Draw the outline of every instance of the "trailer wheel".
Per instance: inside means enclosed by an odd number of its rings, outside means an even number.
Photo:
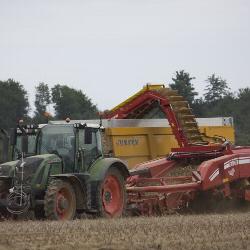
[[[104,178],[99,186],[98,194],[97,197],[97,201],[99,205],[99,215],[102,217],[111,218],[115,218],[120,217],[125,213],[126,205],[126,194],[124,182],[124,177],[119,170],[112,168],[110,169],[109,169]]]
[[[47,219],[56,220],[70,220],[74,218],[76,211],[76,196],[74,190],[72,186],[69,182],[58,179],[55,179],[50,182],[47,189],[44,200],[44,206],[45,216]]]

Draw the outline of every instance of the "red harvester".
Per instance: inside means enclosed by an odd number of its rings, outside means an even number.
[[[173,148],[171,154],[164,158],[154,160],[137,165],[130,172],[131,176],[127,180],[128,207],[136,211],[140,214],[147,215],[158,214],[165,211],[169,211],[184,208],[194,201],[199,194],[209,192],[215,195],[221,194],[225,197],[235,197],[250,201],[250,147],[234,147],[228,142],[220,138],[208,138],[201,134],[194,116],[188,104],[183,97],[179,95],[177,91],[164,87],[164,85],[147,85],[144,89],[129,99],[106,114],[106,118],[113,119],[140,119],[152,109],[158,107],[162,110],[168,120],[180,148]],[[178,174],[174,176],[172,173],[179,170],[188,169],[193,165],[197,166],[189,174],[182,175]]]

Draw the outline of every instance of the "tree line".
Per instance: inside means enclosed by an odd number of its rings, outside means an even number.
[[[0,127],[7,129],[15,126],[18,120],[23,119],[28,122],[41,123],[45,123],[50,119],[64,119],[68,117],[72,119],[93,119],[98,118],[98,109],[89,97],[80,90],[75,89],[68,86],[58,84],[51,88],[45,83],[41,82],[35,88],[34,116],[29,114],[31,109],[27,92],[22,84],[12,79],[5,81],[0,81]],[[173,89],[178,90],[179,93],[184,96],[189,103],[196,117],[205,117],[232,116],[235,122],[236,138],[237,145],[250,145],[250,111],[250,88],[242,88],[235,92],[232,92],[227,81],[221,77],[213,74],[206,79],[206,85],[204,89],[204,95],[200,98],[192,83],[195,78],[183,70],[176,71],[171,83],[168,85]],[[48,110],[52,105],[54,109],[53,116]]]
[[[69,117],[72,119],[94,119],[98,117],[98,111],[97,107],[82,91],[63,85],[58,84],[51,88],[45,83],[39,83],[35,88],[35,98],[34,107],[35,109],[33,117],[29,115],[31,108],[28,98],[28,95],[22,84],[12,79],[8,79],[7,81],[0,81],[0,127],[6,129],[16,126],[17,122],[22,119],[27,122],[40,123],[47,123],[48,120],[53,119],[60,120]],[[49,109],[50,105],[52,105],[54,109],[53,115]]]
[[[193,112],[196,117],[210,117],[229,116],[234,118],[234,122],[236,139],[236,145],[250,145],[250,87],[242,88],[238,89],[236,92],[232,92],[227,81],[221,77],[213,74],[206,79],[206,85],[204,90],[204,94],[202,97],[198,97],[198,93],[196,92],[192,82],[196,77],[191,77],[189,73],[182,70],[176,72],[176,76],[172,79],[173,83],[169,86],[174,89],[175,89],[188,100]]]

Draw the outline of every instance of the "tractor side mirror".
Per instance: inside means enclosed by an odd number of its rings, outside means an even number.
[[[80,148],[78,152],[78,159],[81,163],[81,170],[84,171],[85,171],[85,156],[84,158],[85,154],[85,149],[84,148]]]
[[[17,137],[16,134],[16,129],[15,128],[11,128],[10,131],[10,142],[11,146],[15,146],[16,144]]]
[[[26,135],[24,136],[22,136],[21,145],[22,152],[27,153],[28,153],[28,136]]]
[[[84,139],[84,144],[92,144],[92,128],[86,127],[85,126]]]

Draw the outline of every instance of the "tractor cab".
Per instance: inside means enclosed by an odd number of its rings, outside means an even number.
[[[101,140],[100,131],[101,129],[99,125],[92,125],[79,123],[71,124],[73,123],[56,124],[50,123],[43,128],[39,134],[37,142],[37,155],[51,154],[55,154],[59,156],[62,160],[63,164],[63,173],[81,172],[85,172],[91,165],[94,161],[102,155]]]
[[[23,155],[23,157],[28,157],[34,155],[36,151],[36,139],[38,134],[40,130],[44,125],[36,125],[31,124],[27,125],[18,125],[17,128],[14,128],[10,130],[10,137],[11,155],[11,159],[14,160],[20,159]]]
[[[36,139],[39,129],[44,125],[25,125],[17,124],[19,125],[15,128],[10,128],[9,133],[5,130],[1,128],[0,129],[0,163],[8,162],[9,161],[14,161],[19,159],[23,156],[26,157],[31,156],[35,154],[36,144]]]

